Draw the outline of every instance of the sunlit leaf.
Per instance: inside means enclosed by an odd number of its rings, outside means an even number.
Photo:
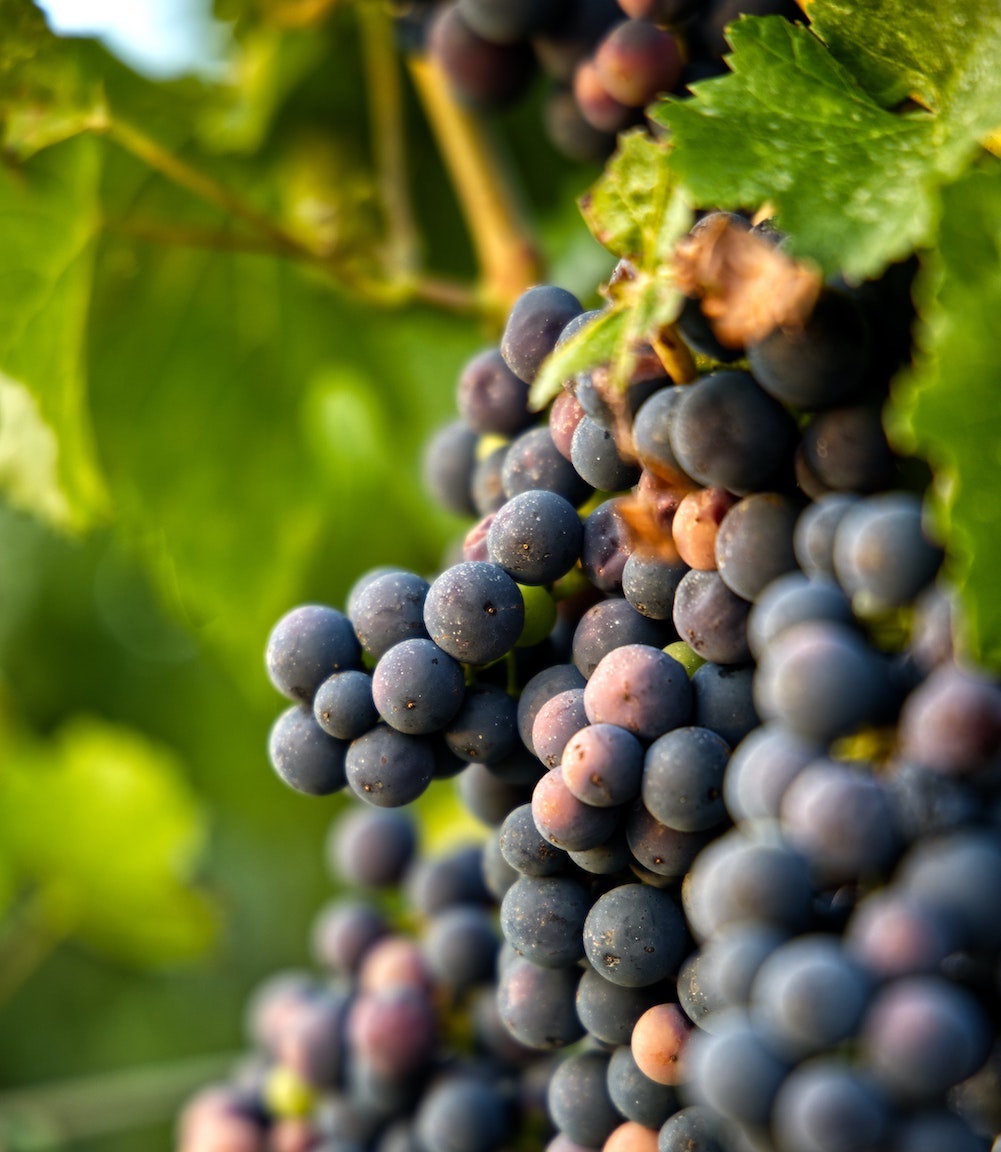
[[[730,74],[693,85],[693,97],[659,103],[653,116],[671,131],[674,147],[670,163],[700,206],[756,210],[765,203],[772,205],[795,253],[814,259],[827,274],[840,270],[852,278],[867,278],[933,237],[937,216],[936,189],[941,180],[936,150],[940,129],[927,113],[896,114],[879,106],[811,31],[777,17],[740,19],[730,27]]]
[[[62,921],[56,928],[109,956],[143,965],[160,966],[194,958],[204,952],[216,936],[217,914],[193,882],[205,847],[205,818],[184,779],[182,765],[171,752],[135,732],[91,718],[78,718],[67,721],[50,741],[14,745],[14,756],[0,776],[0,826],[7,864],[24,890],[43,894],[43,905]]]
[[[0,452],[4,457],[4,474],[19,505],[53,520],[60,526],[78,528],[92,523],[106,511],[106,494],[93,440],[86,395],[86,329],[91,298],[95,236],[99,226],[98,185],[101,171],[99,142],[81,137],[49,149],[22,165],[0,170],[0,368],[10,383],[3,396],[3,407],[30,435],[43,454],[33,462],[0,432]]]
[[[878,102],[889,107],[910,96],[935,113],[942,127],[940,145],[951,154],[968,155],[970,144],[1001,125],[1001,70],[997,65],[998,45],[1001,40],[1001,7],[992,0],[967,0],[960,4],[943,4],[935,0],[869,0],[864,5],[848,0],[813,0],[808,11],[812,26],[834,54]]]

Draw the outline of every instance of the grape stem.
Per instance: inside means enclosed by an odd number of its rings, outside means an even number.
[[[694,381],[698,375],[698,370],[689,348],[680,337],[673,325],[664,327],[650,342],[666,372],[675,384],[685,384]]]
[[[463,314],[476,312],[479,306],[475,289],[457,281],[416,273],[413,269],[393,270],[389,278],[362,277],[355,268],[348,268],[325,252],[314,249],[225,185],[184,160],[120,117],[103,113],[90,123],[91,130],[102,134],[173,183],[249,227],[253,236],[239,236],[220,230],[189,229],[121,221],[107,222],[112,230],[170,244],[250,252],[287,258],[310,264],[375,305],[394,307],[413,302],[422,302]],[[403,245],[398,236],[393,247]]]
[[[408,192],[402,93],[389,14],[376,5],[359,5],[358,10],[372,124],[376,177],[386,227],[381,276],[367,276],[296,235],[228,186],[200,170],[121,117],[104,110],[90,121],[90,129],[106,136],[157,173],[251,229],[252,237],[230,236],[222,229],[216,231],[113,222],[112,229],[167,243],[275,255],[311,264],[375,305],[394,306],[416,301],[463,313],[484,311],[499,322],[520,294],[542,278],[541,256],[494,138],[481,118],[455,101],[443,72],[432,59],[412,57],[409,63],[412,78],[433,131],[467,223],[480,270],[480,290],[419,271],[419,237]]]
[[[180,247],[275,257],[281,255],[267,238],[221,229],[185,227],[149,220],[107,218],[101,222],[105,230],[113,234],[170,248]],[[373,303],[390,305],[414,302],[423,303],[460,315],[474,315],[479,311],[475,292],[468,284],[448,278],[422,274],[408,279],[406,291],[393,296],[380,292]],[[294,253],[294,259],[313,264],[319,262],[307,253]],[[358,291],[364,293],[364,287],[358,287]]]
[[[458,103],[450,91],[447,78],[437,63],[427,57],[412,56],[409,61],[410,72],[456,193],[477,255],[485,307],[501,320],[524,290],[538,282],[542,275],[541,257],[527,222],[519,208],[507,167],[502,163],[496,140],[480,117]]]
[[[374,158],[387,238],[385,258],[387,266],[404,278],[411,278],[418,269],[420,246],[410,198],[404,132],[404,113],[400,71],[394,41],[391,15],[385,6],[364,3],[355,6],[360,26]]]
[[[272,252],[287,256],[302,256],[305,252],[303,243],[239,195],[212,177],[189,164],[154,140],[119,117],[108,114],[95,124],[95,128],[102,131],[114,142],[151,168],[204,201],[217,207],[225,214],[241,221],[269,240]]]

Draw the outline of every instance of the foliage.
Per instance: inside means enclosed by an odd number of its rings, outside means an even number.
[[[919,452],[931,461],[937,474],[937,517],[942,533],[950,540],[956,570],[953,575],[963,594],[966,644],[975,659],[995,667],[1001,666],[1001,635],[999,631],[995,576],[1001,557],[1001,511],[994,496],[1001,429],[996,403],[998,375],[995,353],[987,336],[1001,302],[1001,173],[994,163],[974,170],[944,192],[944,212],[939,247],[929,255],[917,289],[921,320],[916,334],[919,354],[912,371],[903,378],[893,416],[895,432],[905,448]]]
[[[134,732],[88,717],[69,719],[50,740],[40,743],[9,734],[4,742],[5,773],[0,783],[0,841],[9,896],[18,891],[29,894],[38,931],[73,936],[124,959],[157,967],[201,954],[215,933],[215,915],[205,897],[190,887],[195,865],[203,849],[206,827],[195,796],[184,782],[174,755]]]
[[[84,944],[49,960],[54,984],[61,976],[107,1011],[107,1026],[69,1044],[65,1008],[41,973],[0,1008],[11,1051],[0,1063],[8,1081],[74,1074],[77,1058],[110,1068],[127,1053],[184,1055],[236,1043],[239,1002],[258,974],[295,961],[326,882],[317,873],[317,845],[331,809],[299,806],[264,770],[263,742],[275,705],[260,670],[268,627],[294,601],[339,602],[364,568],[388,560],[431,571],[457,524],[418,496],[419,446],[450,412],[457,367],[496,332],[498,313],[546,254],[550,276],[583,295],[604,277],[605,314],[549,360],[532,391],[541,408],[573,373],[607,362],[624,379],[642,344],[650,342],[678,381],[694,370],[672,353],[671,328],[680,304],[671,255],[697,209],[722,206],[774,214],[794,253],[827,275],[860,282],[917,253],[917,361],[895,382],[886,421],[902,446],[927,454],[936,469],[936,521],[962,585],[969,652],[1001,668],[1001,606],[991,586],[998,559],[996,368],[991,321],[1001,303],[1001,173],[992,154],[1001,96],[996,50],[1001,20],[995,0],[971,0],[946,11],[934,0],[810,0],[801,23],[746,17],[730,28],[729,72],[649,109],[652,130],[629,133],[600,177],[557,161],[538,136],[538,108],[512,113],[489,127],[461,114],[450,125],[470,142],[498,133],[513,155],[539,226],[511,280],[498,258],[520,226],[498,192],[488,221],[476,218],[476,180],[495,173],[486,143],[472,172],[448,174],[426,115],[427,79],[405,80],[382,5],[286,1],[227,5],[235,39],[224,75],[154,84],[131,73],[94,43],[55,38],[30,0],[0,0],[0,121],[5,155],[0,178],[0,664],[5,710],[0,795],[0,955],[31,969],[40,938]],[[91,956],[157,971],[157,990],[121,987]],[[162,969],[212,947],[201,973],[180,989]],[[444,808],[427,819],[440,830],[454,813]],[[280,907],[280,932],[261,926]]]

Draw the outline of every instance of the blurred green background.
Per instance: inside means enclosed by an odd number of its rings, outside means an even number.
[[[309,964],[309,921],[334,888],[322,865],[322,839],[341,799],[307,800],[282,786],[265,762],[267,730],[283,703],[265,680],[262,657],[268,631],[281,612],[306,599],[338,604],[366,567],[389,562],[431,573],[462,523],[430,507],[420,488],[420,449],[430,430],[453,415],[455,375],[465,359],[498,333],[476,307],[483,284],[438,150],[398,56],[386,54],[387,10],[348,3],[232,0],[217,5],[218,25],[192,0],[127,7],[182,20],[179,57],[162,31],[152,61],[113,41],[141,74],[92,39],[56,39],[30,0],[0,0],[0,97],[7,161],[0,175],[0,940],[0,1148],[127,1152],[169,1149],[176,1099],[223,1068],[242,1044],[242,1006],[253,984],[278,967]],[[542,136],[538,95],[489,125],[522,196],[550,277],[586,295],[606,271],[606,258],[587,234],[574,203],[597,171],[562,163]],[[405,149],[410,179],[390,194],[413,211],[421,270],[464,286],[470,314],[418,303],[384,254],[401,232],[380,180],[379,138]],[[402,82],[398,100],[371,110],[370,69],[391,62]],[[432,821],[451,819],[449,784],[432,789]]]

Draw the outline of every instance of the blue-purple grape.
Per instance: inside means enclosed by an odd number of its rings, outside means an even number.
[[[360,646],[350,621],[339,610],[319,604],[306,604],[290,610],[275,624],[268,638],[265,656],[266,669],[273,685],[283,694],[294,701],[310,704],[317,688],[328,676],[336,672],[359,667]]]

